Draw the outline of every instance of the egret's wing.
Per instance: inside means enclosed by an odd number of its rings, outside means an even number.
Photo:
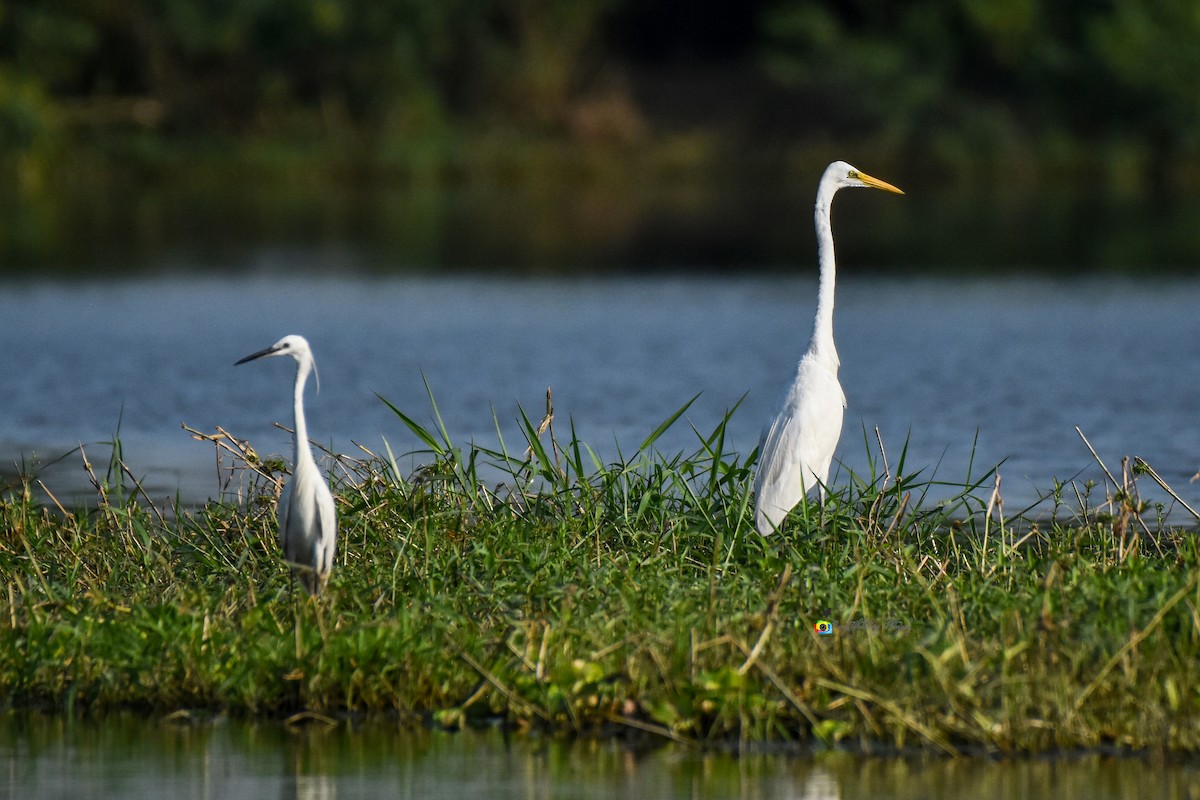
[[[282,489],[279,502],[278,513],[278,542],[287,559],[291,561],[290,532],[293,528],[292,511],[292,488],[290,483]]]
[[[796,380],[788,394],[783,408],[766,432],[761,445],[755,480],[756,506],[756,526],[763,535],[772,532],[805,494],[826,481],[833,454],[840,436],[845,404],[845,396],[833,372],[807,359],[801,363]]]
[[[314,543],[320,535],[320,522],[315,489],[321,484],[320,475],[307,470],[302,466],[297,466],[281,500],[279,539],[285,560],[291,564],[315,569]]]
[[[316,535],[313,543],[315,568],[318,575],[323,576],[327,575],[333,564],[336,547],[336,512],[332,494],[322,479],[316,491]]]

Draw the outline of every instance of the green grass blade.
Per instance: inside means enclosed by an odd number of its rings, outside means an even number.
[[[682,406],[662,422],[639,446],[637,450],[638,454],[644,452],[654,444],[666,431],[672,427],[675,423],[699,397],[701,393],[697,393]]]

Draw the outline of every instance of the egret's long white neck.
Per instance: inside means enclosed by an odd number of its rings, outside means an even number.
[[[836,273],[833,238],[830,219],[830,206],[838,186],[822,181],[818,193],[814,215],[818,246],[819,274],[819,286],[817,306],[809,352],[815,356],[830,363],[835,367],[839,364],[833,333],[833,319]]]
[[[309,446],[303,400],[305,385],[312,363],[307,359],[302,359],[297,362],[297,370],[294,391],[294,465],[300,465],[302,458],[313,462],[313,457]]]

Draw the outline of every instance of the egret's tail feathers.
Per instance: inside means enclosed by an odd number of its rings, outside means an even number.
[[[770,536],[779,528],[784,518],[786,518],[786,512],[780,513],[768,513],[766,509],[758,508],[756,511],[756,528],[759,534],[763,536]]]
[[[774,501],[770,496],[757,498],[755,508],[756,529],[761,536],[770,536],[782,527],[784,522],[793,509],[800,504],[813,502],[808,493],[804,491],[796,501],[788,500],[783,501],[790,504],[785,507]],[[825,485],[823,481],[818,480],[815,485],[816,497],[816,503],[823,508],[826,498]]]

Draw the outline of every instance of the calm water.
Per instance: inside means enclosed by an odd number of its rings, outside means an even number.
[[[229,722],[190,728],[111,717],[101,723],[13,720],[0,721],[0,797],[33,800],[88,800],[92,798],[232,800],[274,798],[305,800],[350,800],[370,798],[529,800],[533,798],[620,798],[624,800],[721,799],[864,800],[1015,800],[1041,796],[1063,800],[1108,800],[1112,798],[1192,798],[1200,796],[1200,772],[1195,765],[1166,765],[1097,755],[1009,761],[931,758],[859,758],[837,753],[813,756],[703,754],[673,745],[635,754],[611,742],[564,743],[533,738],[504,739],[499,733],[403,732],[380,724],[350,732],[346,726],[289,731],[280,723],[245,724]]]
[[[303,333],[314,344],[322,391],[307,393],[311,434],[342,452],[361,444],[378,451],[385,437],[397,453],[413,449],[417,443],[374,394],[380,394],[418,420],[433,424],[422,376],[428,380],[453,440],[496,445],[494,414],[511,446],[519,404],[537,418],[552,386],[559,432],[573,419],[580,437],[606,456],[629,451],[691,396],[701,393],[685,419],[705,434],[744,396],[730,426],[733,448],[748,453],[777,404],[810,333],[816,276],[555,278],[317,277],[295,265],[303,254],[281,252],[262,256],[245,274],[206,278],[183,275],[130,280],[6,281],[0,284],[0,463],[38,466],[82,443],[95,463],[103,464],[118,428],[127,462],[158,498],[180,491],[186,500],[204,499],[218,491],[211,446],[192,441],[180,423],[209,432],[218,424],[266,452],[290,453],[289,437],[271,423],[291,424],[291,362],[276,360],[234,367],[232,362],[288,333]],[[956,482],[999,463],[1010,512],[1051,487],[1053,480],[1099,475],[1073,427],[1079,425],[1114,471],[1124,455],[1143,457],[1186,497],[1200,495],[1187,481],[1200,464],[1200,392],[1196,391],[1200,344],[1195,328],[1200,279],[887,278],[842,271],[835,324],[849,406],[839,456],[849,469],[863,470],[869,456],[862,431],[879,428],[893,461],[908,440],[907,468]],[[87,485],[77,454],[42,470],[48,486],[67,495]],[[682,421],[659,445],[670,452],[695,447],[696,437]],[[414,468],[426,458],[418,453],[404,462]]]

